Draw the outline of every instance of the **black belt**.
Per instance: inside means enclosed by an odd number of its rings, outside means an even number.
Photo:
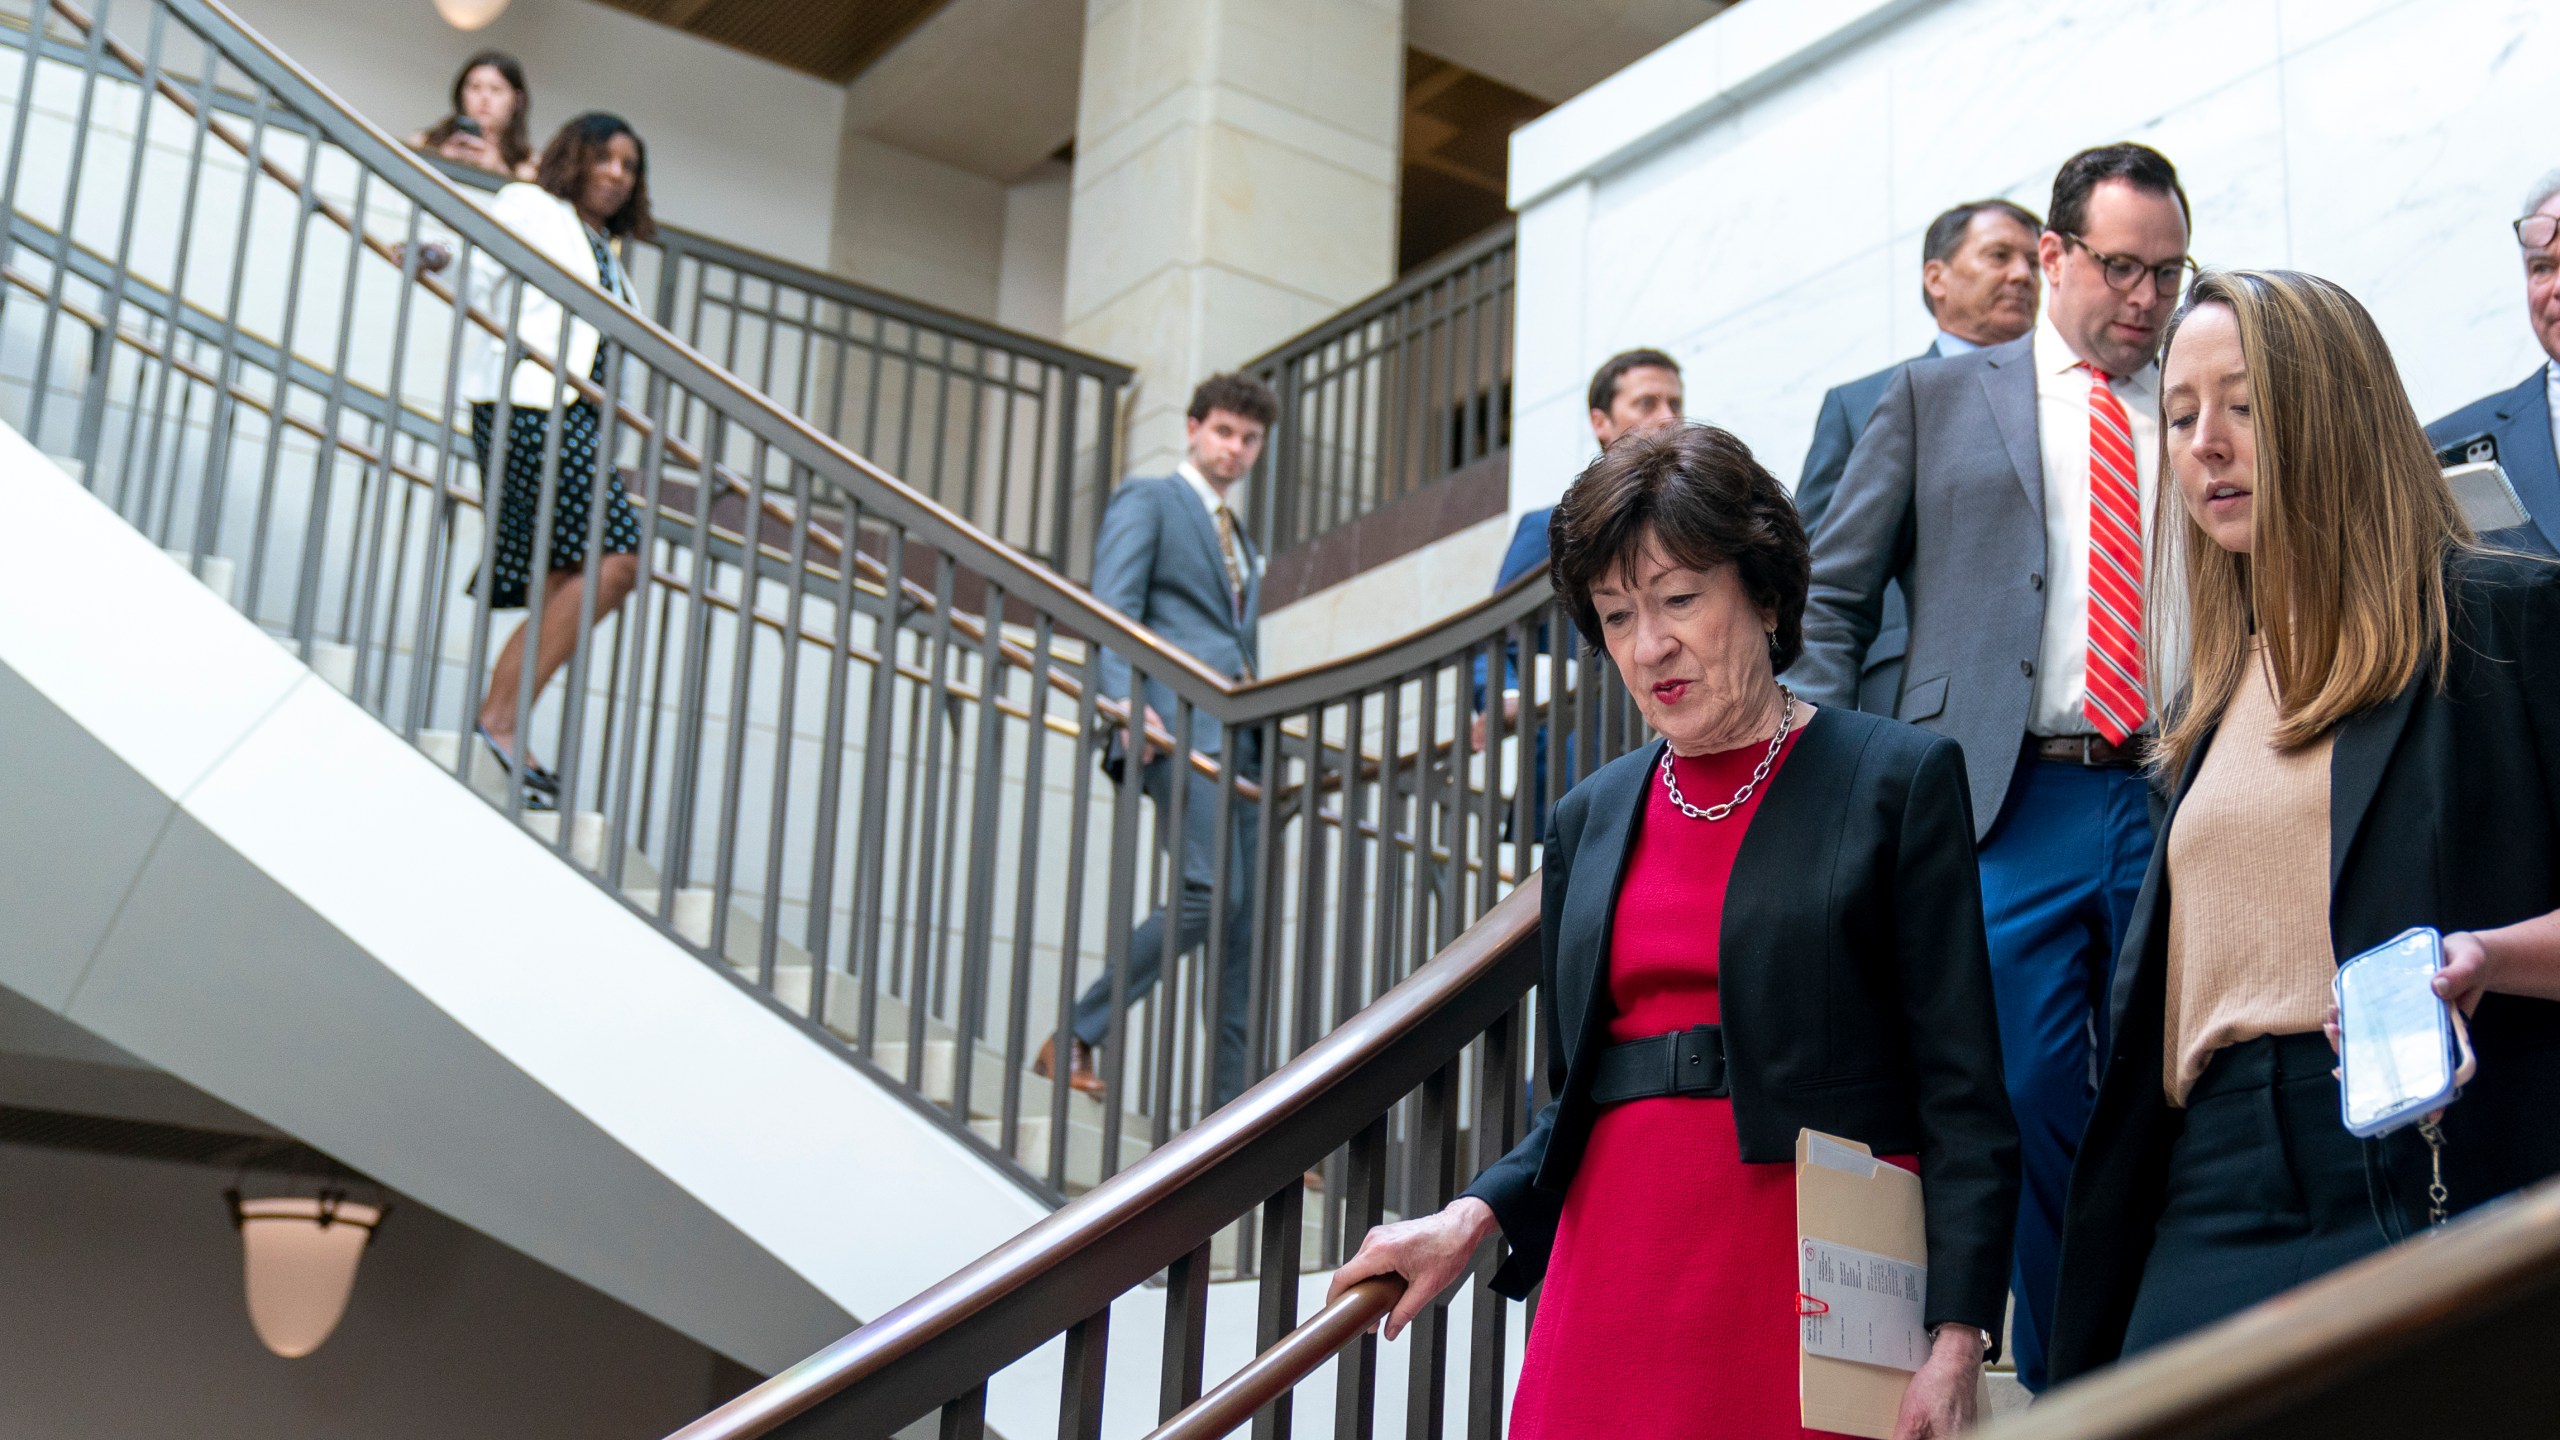
[[[2075,764],[2091,768],[2139,768],[2148,763],[2154,738],[2146,733],[2130,737],[2124,746],[2118,746],[2098,736],[2027,736],[2028,752],[2043,761]]]
[[[1661,1096],[1725,1097],[1730,1093],[1721,1027],[1703,1024],[1686,1030],[1612,1046],[1599,1054],[1590,1096],[1602,1106]]]

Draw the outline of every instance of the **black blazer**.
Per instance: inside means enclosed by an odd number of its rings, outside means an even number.
[[[1877,1154],[1917,1153],[1927,1208],[1928,1319],[2000,1331],[2019,1178],[2018,1142],[2002,1079],[1966,779],[1958,746],[1915,728],[1841,707],[1815,714],[1762,798],[1736,859],[1722,915],[1719,986],[1733,1105],[1744,1162],[1791,1162],[1803,1126],[1867,1142]],[[1660,752],[1660,742],[1615,760],[1562,798],[1550,827],[1543,871],[1541,1015],[1547,1068],[1557,1099],[1538,1115],[1527,1137],[1467,1190],[1494,1209],[1512,1252],[1492,1283],[1497,1292],[1521,1297],[1544,1276],[1564,1200],[1599,1110],[1589,1097],[1593,1060],[1609,1041],[1608,950],[1620,886]]]
[[[2447,566],[2455,645],[2445,688],[2436,689],[2431,662],[2395,699],[2340,724],[2332,751],[2330,927],[2335,955],[2342,961],[2421,923],[2447,931],[2492,928],[2560,909],[2560,566],[2520,556],[2469,555]],[[2058,1311],[2048,1357],[2056,1381],[2086,1372],[2116,1359],[2164,1202],[2169,1153],[2184,1117],[2165,1100],[2163,1074],[2168,835],[2205,748],[2200,747],[2180,779],[2127,933],[2115,980],[2111,1054],[2076,1165],[2067,1204]],[[2560,1170],[2560,1004],[2505,995],[2485,997],[2470,1024],[2480,1071],[2442,1123],[2450,1209],[2469,1208]],[[2430,1158],[2414,1127],[2364,1144],[2378,1219],[2395,1240],[2423,1221]]]

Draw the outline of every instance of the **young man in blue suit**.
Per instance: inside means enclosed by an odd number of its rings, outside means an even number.
[[[1920,355],[1827,391],[1794,499],[1808,537],[1815,534],[1857,442],[1893,374],[1914,361],[1958,355],[2020,339],[2034,327],[2039,301],[2038,238],[2044,223],[2031,212],[2006,200],[1990,199],[1959,204],[1935,218],[1924,235],[1923,298],[1938,329],[1931,345]],[[1868,651],[1857,697],[1858,709],[1891,716],[1899,692],[1908,627],[1904,597],[1897,582],[1887,587],[1881,629]]]
[[[2554,170],[2535,186],[2514,229],[2522,250],[2530,324],[2548,359],[2515,387],[2474,401],[2428,427],[2429,440],[2441,448],[2467,449],[2471,441],[2490,440],[2530,518],[2529,523],[2488,537],[2495,544],[2551,555],[2560,553],[2560,170]]]
[[[1173,475],[1125,480],[1114,493],[1098,528],[1092,594],[1222,676],[1241,681],[1255,676],[1262,559],[1227,500],[1235,485],[1253,469],[1278,410],[1270,389],[1249,376],[1220,373],[1197,386],[1186,416],[1186,458]],[[1214,1054],[1208,1100],[1213,1111],[1243,1089],[1250,980],[1252,892],[1257,831],[1255,806],[1239,797],[1232,803]],[[1156,810],[1156,835],[1181,873],[1174,951],[1179,954],[1201,946],[1209,936],[1216,877],[1218,784],[1187,765],[1182,828],[1172,827],[1175,759],[1149,744],[1141,758],[1141,786]],[[1070,1086],[1097,1096],[1109,1087],[1093,1065],[1094,1052],[1118,1026],[1107,972],[1086,990],[1075,1005]],[[1134,1003],[1159,981],[1168,911],[1161,907],[1131,930],[1122,1003]],[[1191,740],[1195,753],[1235,767],[1241,779],[1259,776],[1259,734],[1226,735],[1215,719],[1195,712]],[[1125,658],[1105,648],[1099,662],[1102,698],[1130,700],[1133,670]],[[1150,679],[1141,699],[1148,728],[1172,734],[1173,691]],[[1108,770],[1125,764],[1123,732],[1115,726],[1104,758]],[[1036,1075],[1051,1076],[1056,1066],[1054,1035],[1033,1062]]]

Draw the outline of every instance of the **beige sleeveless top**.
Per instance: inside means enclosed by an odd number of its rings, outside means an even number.
[[[2215,1050],[2260,1036],[2318,1032],[2328,1014],[2336,966],[2330,938],[2330,773],[2333,733],[2295,751],[2278,751],[2272,739],[2278,717],[2262,650],[2253,650],[2252,662],[2173,821],[2166,851],[2171,898],[2167,942],[2164,1079],[2169,1102],[2181,1106]]]

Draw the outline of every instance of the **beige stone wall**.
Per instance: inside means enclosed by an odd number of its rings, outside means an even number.
[[[1215,369],[1238,364],[1392,279],[1403,41],[1400,0],[1088,0],[1065,307],[1068,342],[1133,362],[1141,370],[1126,456],[1132,474],[1167,469],[1180,458],[1182,413],[1192,384]]]

